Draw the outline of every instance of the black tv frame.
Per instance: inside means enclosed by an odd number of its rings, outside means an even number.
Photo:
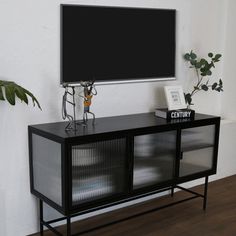
[[[79,7],[79,6],[86,7],[110,8],[116,8],[133,9],[156,10],[154,9],[160,10],[167,11],[171,10],[175,12],[175,18],[176,16],[176,9],[166,8],[136,7],[125,6],[101,5],[96,5],[90,4],[92,5],[86,4],[60,4],[60,83],[62,86],[66,84],[67,85],[74,85],[72,86],[80,85],[80,81],[76,82],[63,82],[63,30],[63,8],[64,6]],[[145,77],[134,79],[122,79],[118,80],[102,81],[95,81],[95,85],[116,84],[137,83],[152,82],[167,81],[176,80],[176,19],[175,21],[175,39],[174,52],[175,61],[174,68],[174,76],[164,77],[163,78],[152,76]]]

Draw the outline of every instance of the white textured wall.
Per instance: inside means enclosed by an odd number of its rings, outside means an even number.
[[[236,30],[235,26],[236,18],[235,14],[236,8],[236,1],[232,0],[228,0],[227,3],[227,24],[225,30],[225,42],[224,55],[225,53],[224,66],[223,74],[225,85],[224,83],[224,88],[225,92],[222,96],[222,114],[224,118],[234,120],[236,121],[236,66],[235,56],[236,52]]]
[[[133,0],[95,1],[90,0],[76,1],[42,0],[38,1],[26,0],[0,0],[0,79],[13,80],[31,90],[37,97],[42,105],[43,111],[18,103],[16,107],[12,107],[2,101],[0,105],[0,230],[0,236],[22,236],[38,231],[36,199],[29,193],[28,147],[27,132],[27,126],[31,124],[57,121],[61,120],[61,96],[63,92],[59,85],[59,3],[71,3],[146,7],[169,8],[177,9],[177,82],[163,82],[99,86],[98,95],[94,100],[93,110],[98,117],[153,111],[154,107],[164,105],[162,86],[166,84],[181,84],[187,89],[190,85],[193,78],[182,58],[183,53],[192,49],[204,56],[210,51],[223,53],[224,44],[225,14],[226,1],[218,0],[145,0]],[[199,111],[214,114],[220,114],[220,97],[212,93],[196,96],[195,109]],[[222,73],[222,65],[220,65],[215,75],[220,77]],[[222,167],[225,175],[227,175],[227,168]],[[228,26],[229,30],[234,27],[233,23]],[[223,137],[228,138],[227,134]]]

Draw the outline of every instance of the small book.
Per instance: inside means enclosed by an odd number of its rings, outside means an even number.
[[[190,109],[183,109],[173,110],[169,110],[166,108],[160,108],[156,109],[155,110],[155,115],[162,118],[169,120],[174,119],[194,119],[195,111]]]

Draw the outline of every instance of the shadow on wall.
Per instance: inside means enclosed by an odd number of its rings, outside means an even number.
[[[5,195],[3,190],[1,188],[0,190],[0,212],[1,210],[0,219],[0,235],[6,235],[6,227],[5,229],[6,223],[6,216],[5,201]]]

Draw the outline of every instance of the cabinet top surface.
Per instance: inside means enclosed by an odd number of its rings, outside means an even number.
[[[93,125],[91,120],[89,120],[86,126],[80,125],[76,125],[76,131],[65,131],[65,127],[67,126],[68,122],[63,122],[49,123],[33,125],[29,126],[30,129],[56,137],[63,139],[79,137],[91,135],[96,135],[115,132],[122,132],[132,130],[145,128],[160,127],[175,127],[179,125],[190,125],[196,123],[207,121],[213,119],[220,119],[220,117],[196,113],[194,120],[187,119],[175,120],[168,121],[165,119],[157,117],[152,113],[143,113],[139,114],[127,115],[101,118],[96,118],[95,124]]]

